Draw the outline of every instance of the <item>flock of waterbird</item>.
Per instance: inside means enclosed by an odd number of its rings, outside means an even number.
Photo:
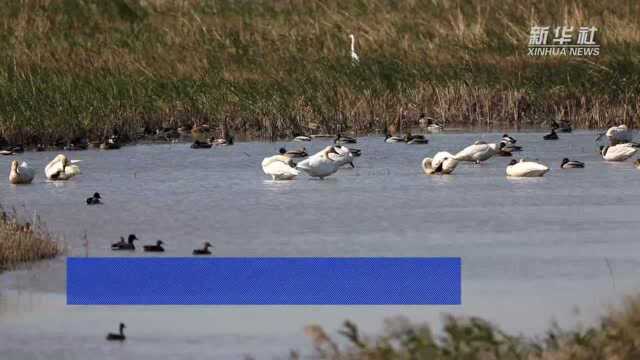
[[[274,180],[293,180],[302,173],[323,179],[337,172],[340,167],[347,165],[354,167],[354,157],[361,156],[361,150],[350,146],[357,143],[357,139],[339,134],[334,138],[330,135],[310,136],[296,136],[293,141],[306,142],[318,137],[329,137],[333,138],[333,144],[312,155],[308,154],[305,147],[295,150],[280,149],[278,154],[264,158],[261,164],[263,172]],[[431,157],[424,158],[421,164],[422,170],[429,175],[444,175],[451,174],[460,162],[480,163],[496,156],[513,156],[513,152],[522,151],[522,146],[516,145],[517,140],[505,133],[497,144],[478,141],[454,154],[444,151],[437,152]],[[608,140],[608,145],[599,147],[602,158],[607,161],[624,161],[635,155],[640,145],[633,141],[633,135],[626,125],[613,126],[597,137],[598,142],[604,135]],[[43,170],[48,181],[67,181],[80,174],[79,160],[70,160],[65,154],[58,154]],[[522,159],[513,159],[506,168],[506,175],[510,177],[540,177],[549,171],[549,167],[539,162]],[[32,183],[36,172],[28,163],[12,160],[9,177],[10,183],[18,185]],[[427,144],[428,140],[422,135],[413,135],[408,133],[403,136],[385,135],[384,141],[388,143]],[[134,243],[138,239],[135,234],[130,234],[127,240],[122,236],[119,241],[111,245],[112,251],[136,251]],[[163,240],[157,240],[155,244],[143,245],[143,252],[161,253],[165,251]],[[564,158],[559,166],[563,169],[582,168],[586,165],[582,162]],[[118,333],[109,333],[105,339],[111,341],[122,341],[126,339],[124,332],[125,325],[120,323]],[[204,242],[203,247],[192,250],[192,255],[211,255],[212,244]],[[101,195],[97,192],[85,200],[87,205],[101,204]],[[427,125],[430,132],[442,132],[442,126],[429,121]],[[210,144],[195,141],[191,147],[195,149],[210,148]],[[543,136],[543,140],[555,140],[559,138],[553,128],[550,133]],[[232,139],[221,145],[233,145]],[[305,158],[297,164],[293,161],[297,158]],[[640,169],[640,160],[636,160],[635,166]],[[565,128],[564,132],[571,132]]]
[[[353,166],[353,157],[361,155],[361,150],[344,146],[348,144],[356,143],[356,139],[338,134],[334,141],[334,145],[325,147],[318,153],[308,156],[306,148],[290,151],[282,148],[279,154],[264,158],[262,162],[262,168],[265,174],[271,176],[273,180],[293,180],[303,172],[312,177],[323,179],[337,172],[339,168],[346,164]],[[513,156],[513,152],[522,151],[522,146],[516,145],[517,140],[505,133],[499,143],[489,143],[482,141],[478,141],[455,154],[444,151],[437,152],[433,157],[424,158],[421,165],[424,172],[429,175],[442,175],[451,174],[460,162],[470,162],[479,163],[487,160],[495,156]],[[609,144],[600,148],[600,153],[605,161],[625,161],[636,153],[640,144],[633,142],[632,133],[625,124],[612,127],[598,137],[596,141],[606,134]],[[541,177],[550,170],[547,165],[534,161],[523,159],[517,160],[513,159],[506,168],[506,175],[510,177]],[[429,142],[423,135],[412,135],[408,133],[404,136],[393,136],[386,134],[384,141],[388,143],[424,144]],[[563,169],[584,168],[584,162],[563,158],[560,167]],[[560,137],[553,128],[550,133],[543,136],[543,140],[556,140]],[[293,141],[311,141],[312,137],[308,136],[298,136]],[[296,164],[292,159],[298,157],[308,157],[303,161]],[[640,159],[635,164],[640,170]]]
[[[361,156],[361,150],[349,146],[358,142],[355,138],[337,134],[333,141],[333,145],[327,146],[317,153],[309,155],[304,147],[297,150],[280,149],[279,154],[264,158],[261,164],[263,172],[274,180],[293,180],[302,173],[323,179],[337,172],[340,167],[347,165],[354,167],[354,157]],[[522,146],[516,145],[517,140],[505,133],[499,143],[490,143],[478,141],[454,154],[444,151],[437,152],[433,157],[424,158],[421,165],[424,172],[429,175],[441,174],[439,175],[451,174],[460,162],[470,162],[479,163],[496,156],[511,156],[515,152],[522,151]],[[625,161],[637,153],[640,144],[633,142],[633,135],[626,125],[612,127],[598,137],[597,141],[606,135],[609,145],[599,147],[604,161]],[[50,181],[66,181],[80,174],[79,160],[70,160],[65,154],[58,154],[44,169],[46,179]],[[535,177],[542,176],[549,170],[548,166],[534,161],[522,159],[518,160],[513,159],[506,168],[506,175],[512,177]],[[37,172],[27,162],[14,160],[11,164],[9,180],[13,184],[31,184]],[[386,134],[384,141],[388,143],[427,144],[428,140],[422,135],[407,134],[403,136],[393,136]],[[564,158],[560,168],[578,168],[585,167],[583,163]],[[100,193],[86,200],[88,205],[100,203]],[[554,129],[551,133],[543,136],[543,140],[557,140],[558,136]],[[293,141],[303,142],[312,140],[314,136],[296,136]],[[307,158],[298,163],[293,162],[293,158]],[[202,148],[195,142],[193,148]],[[640,169],[640,159],[635,163]]]

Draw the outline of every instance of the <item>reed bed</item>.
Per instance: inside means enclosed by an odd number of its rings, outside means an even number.
[[[62,248],[56,239],[49,234],[39,220],[34,221],[35,225],[29,222],[19,222],[15,212],[11,214],[0,210],[0,271],[11,269],[22,263],[31,262],[55,257],[62,252]]]
[[[220,128],[226,126],[238,135],[274,139],[303,133],[348,131],[356,134],[375,132],[393,124],[398,130],[415,125],[421,111],[450,127],[512,128],[543,127],[551,119],[569,120],[575,127],[600,128],[621,122],[638,127],[640,63],[636,55],[640,49],[640,3],[633,0],[569,0],[561,2],[547,0],[525,3],[520,1],[416,0],[403,1],[233,0],[205,1],[193,0],[10,0],[0,10],[0,135],[10,142],[28,144],[64,142],[76,137],[101,138],[116,129],[132,140],[158,128],[192,127],[194,123]],[[532,25],[598,26],[597,40],[602,49],[599,57],[528,57],[529,30]],[[348,33],[356,34],[360,64],[351,64]]]
[[[636,295],[628,298],[622,307],[612,309],[594,326],[563,330],[556,324],[552,324],[543,337],[532,339],[517,335],[511,335],[501,330],[497,326],[479,318],[446,317],[441,334],[437,336],[427,324],[416,324],[401,316],[386,320],[383,335],[371,336],[362,333],[355,324],[347,321],[339,332],[342,341],[338,341],[320,327],[313,325],[306,328],[306,334],[312,341],[314,351],[312,359],[339,359],[343,360],[368,359],[372,360],[381,359],[486,360],[630,360],[640,358],[640,296]],[[290,359],[301,359],[298,353],[292,351]]]

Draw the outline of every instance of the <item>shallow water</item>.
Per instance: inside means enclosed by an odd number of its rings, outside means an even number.
[[[439,150],[456,151],[480,138],[490,141],[499,140],[499,134],[435,134],[428,145],[385,144],[380,137],[361,138],[355,147],[363,149],[363,156],[355,159],[356,169],[345,168],[324,181],[302,177],[290,182],[271,182],[258,166],[264,156],[277,152],[282,143],[245,143],[208,150],[191,150],[188,144],[128,146],[118,151],[89,151],[69,153],[71,159],[81,159],[82,175],[64,183],[44,182],[42,169],[31,186],[13,186],[4,181],[0,184],[1,204],[15,207],[27,220],[38,214],[52,232],[63,234],[71,255],[112,256],[109,244],[133,232],[146,244],[162,238],[167,250],[164,256],[187,256],[205,240],[212,242],[219,256],[461,256],[463,260],[463,306],[418,306],[334,307],[328,306],[198,307],[89,307],[65,305],[64,258],[39,263],[29,269],[0,274],[0,352],[12,359],[86,359],[153,358],[198,359],[204,356],[236,359],[247,353],[266,359],[286,355],[291,348],[309,350],[302,328],[309,323],[320,323],[333,332],[346,317],[355,321],[370,333],[381,330],[383,318],[403,314],[416,321],[437,321],[443,312],[483,316],[508,330],[533,335],[541,333],[554,318],[566,326],[595,320],[605,309],[640,287],[636,271],[640,270],[637,211],[640,201],[640,173],[631,163],[605,163],[598,155],[593,132],[562,133],[559,141],[541,141],[542,133],[512,134],[525,148],[521,155],[547,163],[553,168],[545,177],[533,179],[506,179],[504,172],[510,158],[494,158],[480,165],[461,164],[451,176],[424,176],[419,166],[422,158]],[[103,336],[121,321],[126,322],[129,339],[126,344],[107,344]],[[20,154],[40,170],[55,152]],[[586,162],[586,169],[559,170],[559,162],[565,156]],[[305,146],[314,152],[328,143],[325,139],[306,143],[283,144],[290,148]],[[83,200],[97,190],[106,204],[88,208]],[[0,168],[8,170],[11,157],[1,157]]]

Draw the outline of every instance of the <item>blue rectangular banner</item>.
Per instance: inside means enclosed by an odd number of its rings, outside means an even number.
[[[246,258],[77,258],[69,257],[67,261],[67,304],[74,305],[392,305],[452,305],[461,304],[461,258],[363,258],[264,257]]]

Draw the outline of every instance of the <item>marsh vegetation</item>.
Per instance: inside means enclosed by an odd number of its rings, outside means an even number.
[[[421,112],[450,127],[511,128],[544,127],[550,119],[565,119],[577,127],[594,128],[622,122],[637,126],[640,66],[636,55],[640,47],[640,3],[630,0],[557,2],[546,0],[526,4],[515,0],[478,2],[445,0],[431,1],[260,1],[64,0],[10,1],[0,9],[0,108],[0,132],[10,143],[43,144],[65,143],[79,137],[101,140],[117,129],[125,140],[151,134],[158,129],[190,128],[195,124],[208,124],[215,131],[226,125],[235,134],[272,139],[300,134],[348,132],[361,133],[414,127]],[[598,57],[535,57],[526,55],[531,25],[597,26],[597,40],[603,49]],[[359,64],[351,64],[349,34],[355,33]]]

